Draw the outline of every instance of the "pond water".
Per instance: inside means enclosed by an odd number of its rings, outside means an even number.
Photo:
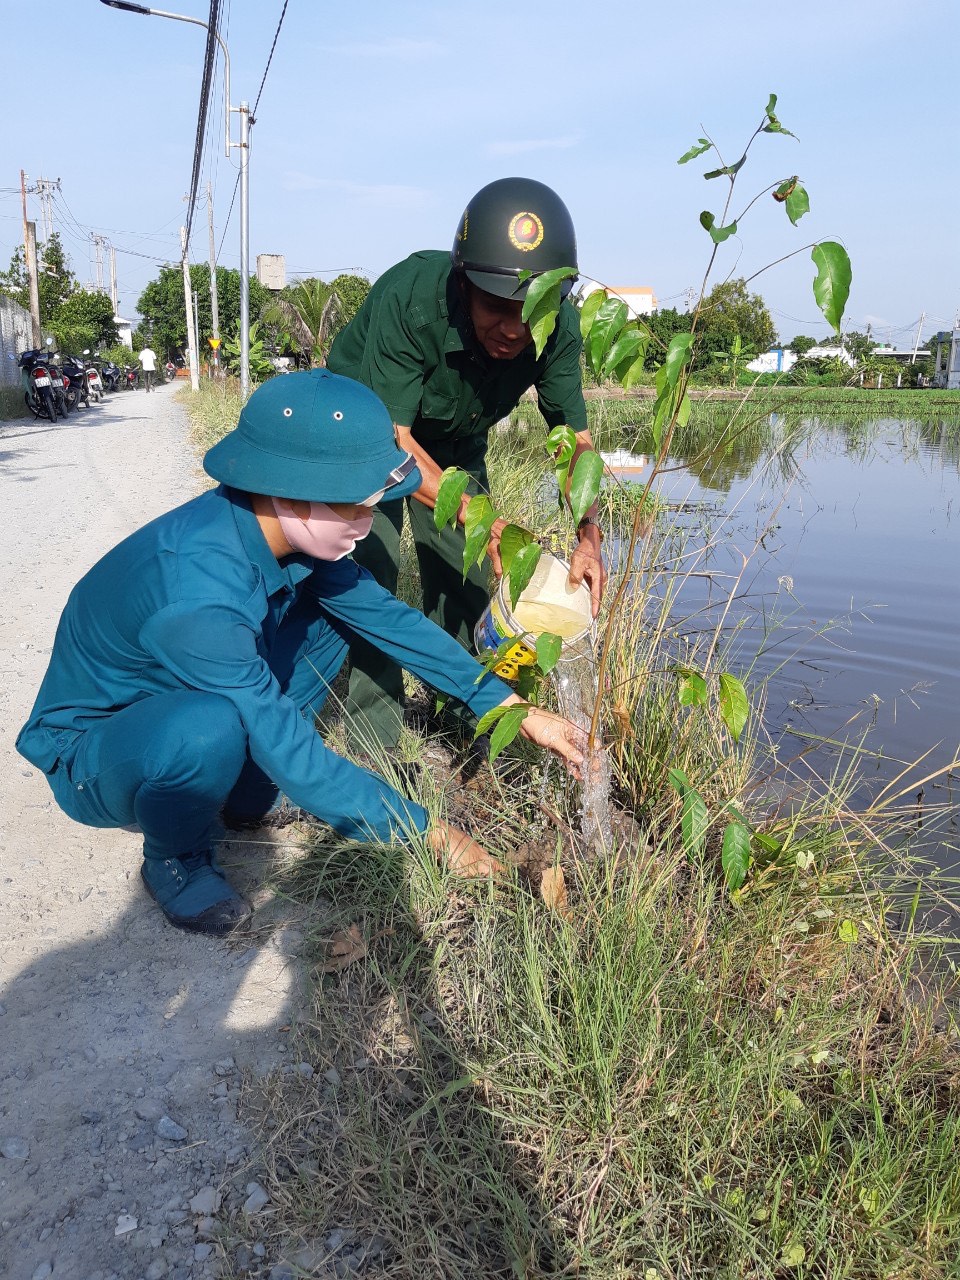
[[[849,753],[836,744],[862,744],[859,803],[877,795],[900,773],[905,805],[953,807],[953,817],[938,829],[936,856],[942,867],[957,862],[957,802],[960,798],[960,768],[950,769],[960,750],[960,425],[880,421],[856,428],[823,421],[805,423],[799,432],[786,433],[774,415],[764,449],[725,447],[721,458],[672,461],[674,469],[656,478],[655,489],[687,536],[684,554],[671,564],[668,551],[658,569],[683,575],[675,616],[691,619],[687,627],[713,629],[732,592],[734,601],[724,623],[732,648],[724,667],[766,687],[765,727],[784,757],[816,743],[805,763],[827,777]],[[624,483],[643,482],[647,472],[621,470]]]

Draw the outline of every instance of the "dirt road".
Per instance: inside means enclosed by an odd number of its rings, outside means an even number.
[[[201,483],[174,387],[163,386],[153,393],[122,392],[55,425],[30,420],[0,424],[0,509],[2,513],[0,662],[0,1275],[12,1280],[105,1280],[109,1277],[182,1280],[217,1275],[225,1228],[244,1220],[247,1254],[254,1269],[263,1256],[255,1225],[271,1209],[256,1179],[256,1145],[235,1114],[243,1072],[259,1073],[282,1059],[281,1027],[292,1016],[298,936],[291,925],[242,948],[181,934],[167,926],[139,883],[140,839],[135,831],[97,831],[74,824],[57,810],[43,776],[17,755],[13,746],[45,670],[59,614],[73,584],[110,546],[142,523],[197,493]]]

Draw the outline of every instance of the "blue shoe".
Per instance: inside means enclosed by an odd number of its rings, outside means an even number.
[[[177,859],[145,858],[141,868],[141,875],[148,891],[160,907],[167,920],[177,928],[193,932],[216,935],[248,928],[252,908],[229,884],[210,852],[202,852]]]

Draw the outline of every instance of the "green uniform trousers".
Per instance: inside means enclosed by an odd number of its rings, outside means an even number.
[[[407,507],[419,568],[423,613],[472,652],[474,627],[489,602],[491,575],[488,559],[471,567],[464,582],[463,559],[465,537],[463,527],[436,529],[433,510],[413,498],[383,503],[376,511],[370,534],[354,548],[354,559],[369,570],[376,580],[395,595],[398,583],[403,509]],[[346,708],[353,744],[360,749],[374,741],[388,748],[396,748],[400,733],[404,695],[402,670],[380,651],[363,642],[350,645],[351,670]],[[472,474],[469,493],[488,489],[485,465],[486,436],[456,442],[456,449],[425,445],[440,466],[456,465]]]

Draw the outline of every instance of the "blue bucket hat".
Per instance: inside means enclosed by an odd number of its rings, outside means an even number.
[[[390,413],[376,394],[358,381],[322,369],[274,377],[258,388],[243,407],[236,427],[203,456],[204,471],[218,481],[238,489],[267,496],[319,502],[359,502],[384,489],[384,500],[400,499],[416,490],[422,481],[413,456],[399,447]]]

